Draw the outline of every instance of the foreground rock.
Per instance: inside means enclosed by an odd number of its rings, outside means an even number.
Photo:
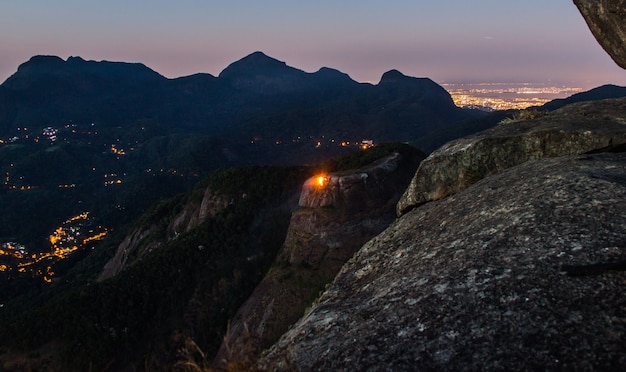
[[[412,210],[367,244],[344,266],[332,285],[308,314],[286,333],[260,362],[260,368],[270,370],[481,370],[581,369],[622,370],[626,367],[626,299],[623,295],[626,275],[626,154],[595,154],[531,161],[484,179],[453,196]]]
[[[399,215],[427,202],[437,200],[460,191],[488,175],[497,173],[507,168],[529,161],[547,157],[581,154],[594,151],[617,151],[626,146],[626,99],[618,99],[573,104],[547,114],[539,119],[529,120],[521,120],[499,126],[483,132],[447,143],[422,162],[409,187],[398,204],[397,211]]]
[[[626,69],[626,30],[626,0],[611,0],[607,1],[587,0],[574,0],[574,2],[585,19],[590,29],[599,43],[618,65]]]
[[[423,155],[406,151],[401,154],[396,152],[368,166],[359,169],[313,177],[304,183],[299,202],[300,208],[293,212],[285,240],[275,264],[232,320],[224,342],[215,358],[214,366],[222,368],[235,365],[249,364],[256,359],[262,350],[271,346],[293,324],[304,314],[305,310],[339,271],[344,263],[366,242],[388,227],[395,217],[395,205],[413,175]]]

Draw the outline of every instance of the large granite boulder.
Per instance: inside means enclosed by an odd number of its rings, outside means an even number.
[[[410,185],[398,204],[397,211],[399,215],[427,202],[440,199],[460,191],[486,176],[500,172],[505,169],[525,162],[542,158],[580,154],[596,151],[617,151],[626,145],[626,98],[594,102],[583,102],[567,106],[534,119],[513,121],[473,135],[449,142],[434,152],[422,162]]]
[[[626,69],[626,0],[573,0],[587,23],[594,36],[600,44],[619,66]]]
[[[626,368],[626,205],[626,153],[578,155],[530,161],[485,178],[452,196],[414,209],[395,221],[388,229],[370,241],[343,267],[332,285],[305,316],[272,347],[258,365],[263,370],[569,370],[622,370]]]

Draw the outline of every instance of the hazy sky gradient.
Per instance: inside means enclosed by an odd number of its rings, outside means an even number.
[[[292,66],[311,72],[325,66],[339,69],[358,81],[377,82],[385,71],[395,68],[410,76],[429,77],[440,83],[463,82],[547,82],[572,83],[587,88],[607,83],[626,85],[626,71],[617,66],[596,42],[571,0],[478,1],[456,0],[429,1],[405,0],[289,1],[285,0],[241,1],[182,0],[178,1],[152,0],[111,0],[105,1],[65,0],[46,1],[24,0],[16,1],[0,0],[0,82],[4,80],[33,55],[80,56],[89,60],[140,62],[170,78],[205,72],[216,75],[229,64],[252,52],[259,50]]]

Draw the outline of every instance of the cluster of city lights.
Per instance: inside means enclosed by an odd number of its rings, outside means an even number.
[[[69,257],[71,253],[87,247],[92,242],[101,240],[108,234],[108,230],[101,226],[92,226],[92,220],[87,211],[65,221],[49,235],[50,252],[29,253],[24,245],[13,242],[4,242],[0,251],[0,259],[4,259],[0,264],[0,272],[7,272],[14,271],[24,274],[29,273],[35,277],[41,277],[44,282],[50,283],[54,275],[53,264]]]
[[[552,100],[560,98],[565,98],[579,92],[583,91],[583,88],[576,87],[556,86],[541,84],[524,83],[520,84],[494,83],[480,83],[478,84],[444,84],[457,106],[461,107],[491,110],[525,109],[529,107],[538,106],[542,105]]]

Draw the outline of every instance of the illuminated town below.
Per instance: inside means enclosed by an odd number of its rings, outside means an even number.
[[[99,241],[108,234],[108,230],[101,226],[93,226],[93,221],[88,212],[84,212],[65,221],[49,235],[50,252],[30,253],[25,246],[16,242],[3,242],[0,247],[0,272],[15,275],[28,275],[34,277],[40,277],[44,282],[51,283],[54,276],[54,264],[61,260],[68,258],[73,252],[93,246],[93,242]]]
[[[481,109],[489,111],[515,109],[524,109],[534,106],[540,106],[552,100],[562,98],[566,98],[574,94],[584,91],[584,88],[552,85],[548,84],[518,83],[520,84],[506,83],[477,83],[475,84],[443,84],[444,88],[450,93],[456,105],[460,107]]]

